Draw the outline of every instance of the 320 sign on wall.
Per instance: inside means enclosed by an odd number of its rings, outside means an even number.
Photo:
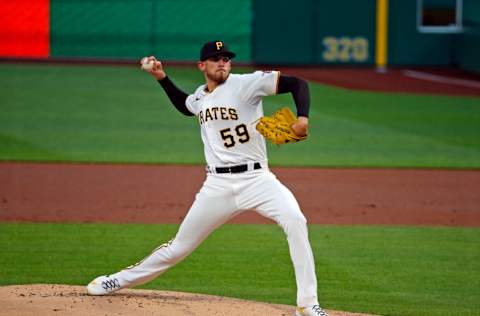
[[[366,62],[369,57],[369,44],[368,40],[364,37],[324,37],[322,42],[324,47],[323,46],[322,56],[324,61],[329,62],[351,63],[354,62]]]

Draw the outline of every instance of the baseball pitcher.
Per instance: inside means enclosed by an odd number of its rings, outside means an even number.
[[[326,312],[319,306],[314,261],[308,237],[306,220],[293,194],[269,171],[265,138],[278,144],[303,140],[307,136],[310,99],[308,85],[304,80],[295,77],[282,75],[277,71],[258,71],[247,74],[231,74],[231,60],[236,56],[223,41],[211,41],[202,46],[197,68],[204,74],[205,84],[199,86],[193,94],[188,95],[176,86],[167,75],[161,62],[152,56],[142,59],[142,68],[150,73],[159,83],[177,110],[187,116],[195,116],[200,127],[206,162],[206,179],[174,238],[156,249],[141,261],[116,273],[97,277],[86,287],[89,295],[105,295],[123,288],[133,287],[148,282],[161,274],[187,256],[215,229],[243,211],[252,209],[278,223],[286,234],[295,273],[297,289],[297,316],[327,316]],[[291,93],[295,102],[298,118],[287,109],[280,110],[271,117],[263,117],[262,97],[282,93]]]

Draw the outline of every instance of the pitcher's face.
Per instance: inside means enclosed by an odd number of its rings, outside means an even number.
[[[225,82],[228,77],[231,70],[231,62],[229,57],[220,55],[208,59],[204,61],[199,62],[198,66],[201,71],[204,72],[205,76],[210,80],[215,82],[218,84]]]

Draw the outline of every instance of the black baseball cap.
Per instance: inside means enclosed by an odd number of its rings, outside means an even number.
[[[220,55],[226,56],[232,58],[233,58],[237,55],[229,50],[227,45],[222,41],[212,41],[204,44],[201,49],[200,54],[200,61],[204,61],[212,57],[214,57]]]

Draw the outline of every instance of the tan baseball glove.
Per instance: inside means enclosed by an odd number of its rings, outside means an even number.
[[[295,123],[297,119],[293,112],[287,107],[283,107],[277,111],[271,116],[265,116],[261,118],[258,122],[256,126],[257,131],[263,135],[266,139],[275,144],[283,144],[300,141],[306,139],[306,136],[297,136],[291,127]]]

